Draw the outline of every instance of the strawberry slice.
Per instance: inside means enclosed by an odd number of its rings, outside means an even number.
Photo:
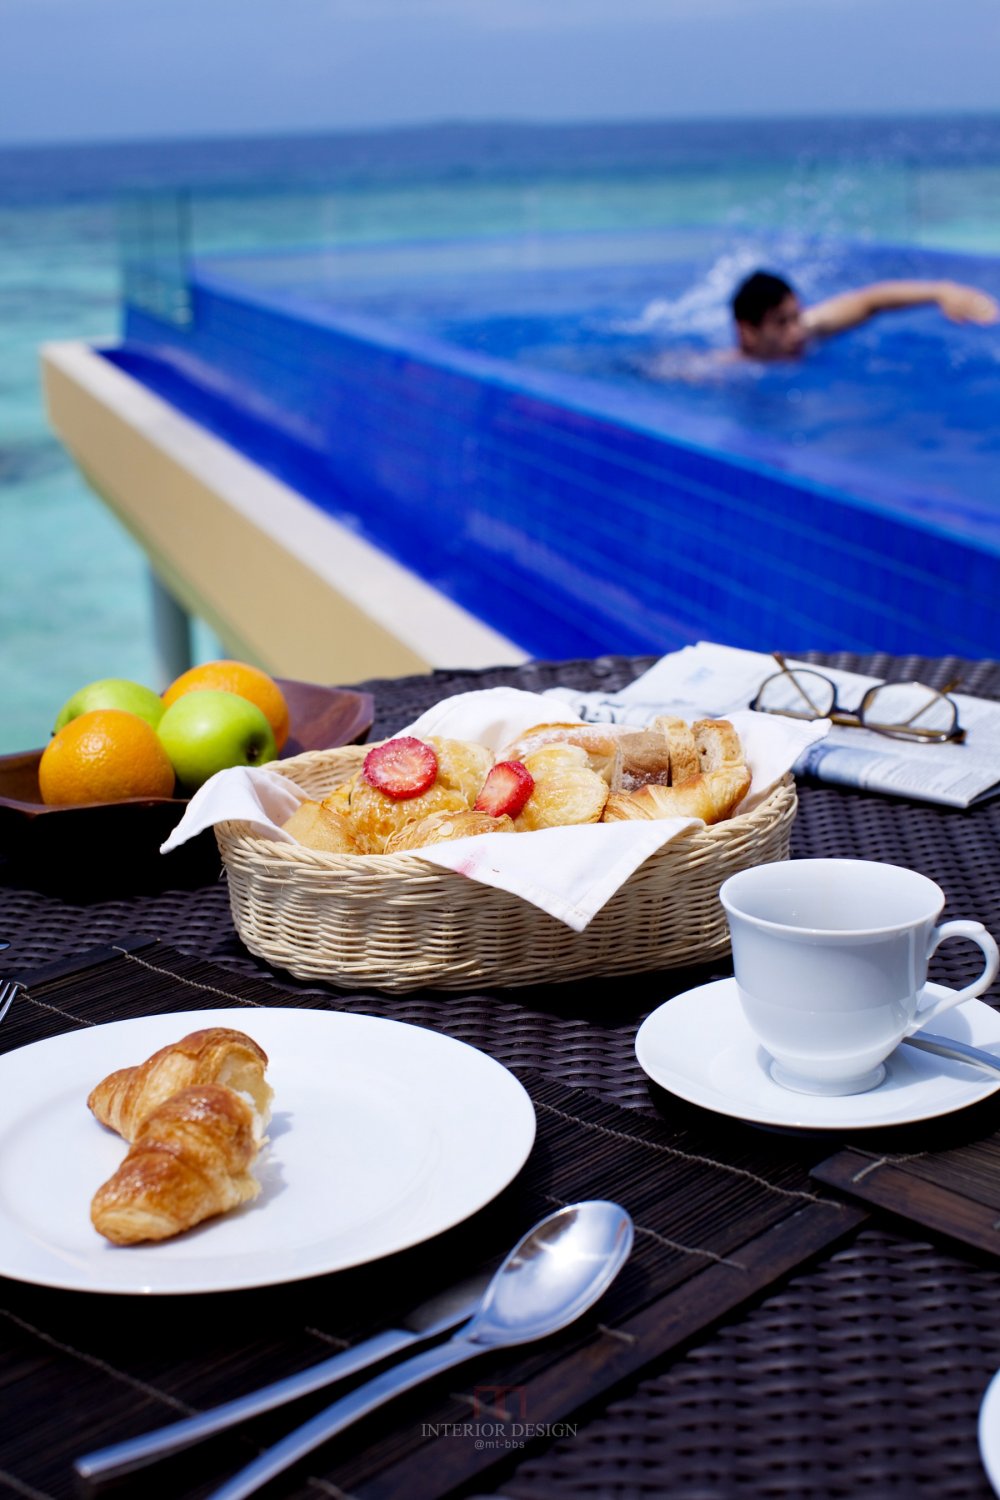
[[[505,814],[514,819],[522,811],[534,789],[535,782],[527,768],[519,761],[498,762],[490,771],[475,804],[475,810],[497,817]]]
[[[413,737],[404,736],[386,742],[373,748],[364,759],[362,774],[368,783],[391,798],[398,800],[410,799],[427,791],[436,781],[438,770],[437,756],[432,746]]]

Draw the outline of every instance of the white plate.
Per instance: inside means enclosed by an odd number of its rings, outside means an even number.
[[[764,1125],[792,1128],[839,1130],[880,1127],[919,1121],[956,1111],[1000,1090],[1000,1077],[902,1045],[886,1061],[886,1077],[878,1087],[862,1094],[832,1097],[796,1094],[773,1082],[767,1070],[768,1057],[745,1021],[734,979],[723,979],[676,996],[657,1009],[638,1029],[635,1052],[642,1068],[655,1083],[684,1100],[725,1115]],[[981,1001],[970,1000],[934,1021],[934,1032],[1000,1053],[1000,1014]],[[935,997],[945,992],[933,984],[926,987]]]
[[[465,1220],[497,1195],[515,1176],[531,1151],[536,1126],[532,1103],[517,1078],[488,1055],[449,1037],[415,1026],[365,1016],[292,1008],[261,1008],[248,1012],[224,1009],[129,1020],[57,1036],[0,1056],[0,1274],[33,1283],[89,1292],[163,1294],[219,1291],[281,1283],[355,1266],[417,1244]],[[268,1077],[275,1090],[269,1145],[256,1170],[264,1191],[255,1201],[160,1244],[115,1247],[98,1235],[89,1221],[90,1198],[123,1160],[127,1146],[89,1114],[85,1099],[96,1081],[198,1028],[235,1025],[245,1029],[269,1055]]]
[[[980,1406],[978,1425],[978,1439],[982,1463],[995,1494],[1000,1496],[1000,1370],[989,1383]]]

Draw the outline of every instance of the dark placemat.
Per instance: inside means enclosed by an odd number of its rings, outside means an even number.
[[[540,1077],[530,1069],[520,1073],[535,1103],[539,1134],[528,1164],[516,1182],[482,1213],[435,1241],[368,1267],[305,1283],[218,1296],[130,1299],[126,1307],[116,1300],[3,1281],[0,1319],[5,1345],[5,1418],[0,1439],[0,1473],[16,1492],[59,1499],[69,1494],[72,1457],[232,1396],[313,1362],[334,1347],[354,1342],[480,1262],[493,1263],[525,1227],[558,1204],[591,1196],[613,1197],[630,1209],[637,1227],[634,1257],[591,1319],[546,1345],[489,1358],[450,1379],[447,1392],[431,1388],[340,1441],[272,1491],[289,1497],[316,1493],[319,1484],[364,1497],[442,1495],[531,1445],[525,1427],[540,1438],[582,1406],[687,1340],[859,1226],[865,1212],[819,1195],[808,1183],[805,1164],[793,1153],[773,1149],[766,1137],[734,1135],[723,1145],[686,1123],[641,1115]],[[5,1049],[72,1029],[136,1015],[234,1005],[252,1035],[252,1009],[261,1004],[310,1003],[307,997],[202,964],[192,978],[190,961],[161,945],[124,945],[33,976],[0,1034]],[[157,1478],[177,1500],[201,1495],[293,1423],[287,1413],[266,1417],[159,1470]],[[296,1421],[324,1402],[314,1397],[295,1408]]]
[[[906,1152],[884,1151],[874,1148],[848,1147],[816,1165],[811,1175],[817,1180],[851,1197],[975,1250],[1000,1259],[1000,1132],[946,1149]]]

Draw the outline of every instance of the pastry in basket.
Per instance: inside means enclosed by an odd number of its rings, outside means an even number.
[[[371,854],[383,853],[388,839],[411,823],[434,813],[469,811],[469,803],[460,791],[437,785],[406,802],[397,802],[360,778],[352,791],[350,812],[348,818],[350,831],[363,852]]]
[[[525,756],[522,763],[534,781],[534,787],[515,823],[517,831],[535,831],[543,828],[573,824],[595,823],[600,820],[608,799],[609,789],[604,776],[591,768],[588,752],[581,746],[564,741],[549,742]]]
[[[603,818],[608,822],[638,818],[655,819],[681,816],[703,819],[707,823],[716,823],[731,816],[749,789],[752,775],[745,763],[738,735],[728,720],[694,722],[689,732],[697,757],[698,772],[675,782],[672,773],[669,785],[651,782],[610,794]],[[691,764],[686,735],[674,727],[679,721],[660,721],[677,737],[684,759],[678,758],[678,764]]]
[[[323,798],[321,804],[325,809],[335,812],[346,817],[350,808],[350,798],[353,785],[353,779],[349,778],[342,782]]]
[[[512,818],[503,814],[496,816],[474,809],[460,812],[436,812],[409,823],[388,838],[384,850],[386,854],[405,852],[422,848],[435,843],[492,832],[513,832],[515,827]]]
[[[181,1088],[143,1118],[127,1156],[113,1176],[98,1189],[91,1203],[91,1220],[98,1232],[117,1245],[165,1239],[255,1197],[261,1189],[251,1170],[264,1138],[262,1117],[248,1100],[232,1089],[219,1084],[204,1084]]]
[[[473,805],[494,763],[493,753],[484,745],[476,742],[430,737],[429,742],[436,752],[438,764],[438,781],[446,787],[463,792],[469,806]]]
[[[303,846],[319,851],[335,853],[359,853],[360,849],[356,838],[352,835],[347,814],[333,809],[325,804],[309,800],[303,803],[282,826],[288,832]]]
[[[655,718],[651,726],[652,730],[663,735],[667,742],[670,756],[671,772],[670,783],[676,785],[682,783],[701,773],[703,766],[693,727],[684,720],[677,717],[664,715]],[[737,744],[737,757],[743,758]]]
[[[434,813],[469,811],[494,761],[487,747],[469,742],[434,738],[423,741],[407,735],[373,747],[351,786],[347,819],[350,832],[365,853],[383,853],[388,839],[410,823]]]
[[[219,1084],[249,1096],[266,1127],[273,1091],[263,1076],[269,1059],[256,1042],[240,1031],[220,1026],[192,1032],[176,1043],[160,1049],[140,1065],[120,1069],[106,1077],[92,1091],[86,1103],[98,1120],[129,1141],[135,1141],[143,1120],[178,1090],[194,1085]]]
[[[617,740],[610,782],[611,793],[630,791],[647,784],[669,785],[671,780],[671,758],[669,740],[656,727],[621,735]]]
[[[608,724],[575,724],[553,723],[533,726],[505,747],[498,756],[499,761],[524,761],[537,750],[552,744],[577,746],[585,751],[589,767],[609,780],[612,772],[618,739],[631,731],[631,726]]]

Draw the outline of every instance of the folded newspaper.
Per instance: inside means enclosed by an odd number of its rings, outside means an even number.
[[[966,736],[963,743],[916,743],[899,740],[865,729],[834,725],[827,737],[807,747],[795,769],[824,781],[962,808],[986,796],[1000,792],[1000,703],[952,692]],[[664,657],[628,687],[612,695],[555,687],[546,694],[566,702],[584,719],[645,724],[654,714],[668,712],[689,718],[707,715],[721,717],[748,707],[765,680],[780,669],[771,655],[702,642]],[[785,665],[823,674],[836,685],[838,705],[853,711],[869,688],[880,684],[881,679],[788,659]]]

